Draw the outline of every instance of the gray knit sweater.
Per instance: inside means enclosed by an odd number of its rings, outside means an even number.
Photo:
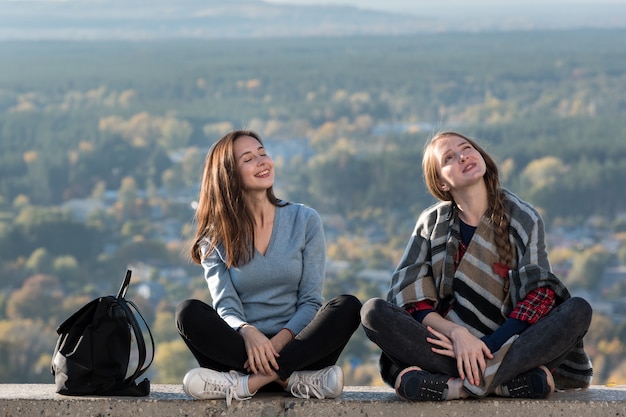
[[[322,290],[325,271],[326,244],[320,215],[314,210],[301,204],[291,203],[285,206],[276,208],[272,235],[265,255],[255,250],[253,258],[244,266],[225,268],[225,252],[221,245],[204,258],[202,264],[214,307],[220,316],[235,330],[245,322],[253,325],[266,335],[274,335],[283,328],[287,328],[295,334],[299,333],[312,319],[322,304]],[[207,244],[202,246],[203,255],[207,248]]]

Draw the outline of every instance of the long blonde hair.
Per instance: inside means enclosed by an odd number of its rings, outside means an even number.
[[[209,249],[206,253],[210,253],[220,242],[225,249],[227,267],[244,265],[253,257],[254,237],[254,221],[244,197],[241,179],[238,173],[234,152],[234,141],[243,136],[249,136],[255,138],[263,147],[263,142],[258,134],[249,130],[236,130],[227,134],[213,144],[207,155],[201,185],[197,210],[195,214],[196,232],[190,252],[192,260],[200,264],[202,259],[201,246],[206,238],[209,242]],[[273,187],[269,187],[266,193],[270,202],[278,207],[283,204],[275,197]]]
[[[506,214],[505,199],[500,183],[497,164],[489,154],[473,140],[461,134],[451,131],[447,131],[436,134],[428,141],[424,149],[422,164],[424,179],[428,190],[434,197],[442,201],[454,201],[449,191],[445,191],[438,187],[440,181],[437,162],[433,153],[434,143],[443,138],[454,136],[460,137],[472,145],[482,156],[486,164],[486,172],[484,176],[488,197],[488,210],[487,215],[494,226],[495,239],[500,263],[512,268],[513,256],[513,248],[509,239],[509,220]]]

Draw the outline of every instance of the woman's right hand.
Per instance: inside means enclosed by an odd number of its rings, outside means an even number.
[[[248,372],[257,373],[268,375],[278,369],[278,365],[275,359],[280,355],[276,351],[271,341],[261,332],[253,326],[249,325],[244,325],[239,331],[244,340],[248,359],[244,365]]]

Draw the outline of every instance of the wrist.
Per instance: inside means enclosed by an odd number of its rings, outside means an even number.
[[[245,322],[243,323],[237,328],[237,332],[239,332],[240,333],[243,328],[247,326],[250,326],[249,323]]]
[[[285,327],[280,330],[284,330],[287,331],[290,336],[290,337],[292,341],[295,337],[295,335],[291,329]]]
[[[448,337],[452,338],[455,336],[459,335],[470,334],[471,336],[471,333],[468,329],[463,326],[457,325],[450,330]]]

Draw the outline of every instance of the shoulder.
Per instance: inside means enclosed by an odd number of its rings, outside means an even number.
[[[436,240],[438,237],[446,235],[451,223],[450,224],[454,211],[453,204],[450,202],[438,202],[423,210],[418,218],[413,231],[413,236],[420,236],[425,239],[430,240]]]
[[[541,216],[537,209],[534,206],[518,197],[517,195],[506,189],[502,189],[503,192],[508,205],[509,211],[512,218],[519,216],[526,216],[530,217],[536,221],[541,220]]]
[[[200,241],[199,246],[201,255],[201,259],[205,262],[213,263],[216,262],[226,262],[226,254],[223,244],[219,242],[211,249],[211,242],[210,238],[206,237]]]
[[[319,243],[324,242],[324,230],[322,220],[317,211],[301,203],[291,203],[287,205],[277,207],[276,211],[278,218],[278,228],[280,232],[292,240],[292,244],[300,239],[304,242],[314,241]],[[294,244],[294,248],[297,246]]]
[[[280,216],[296,220],[303,221],[305,220],[310,221],[320,221],[321,223],[321,218],[317,211],[314,209],[301,203],[285,202],[281,202],[281,204],[285,204],[277,207],[277,212]]]
[[[535,228],[544,229],[544,223],[541,215],[535,207],[519,198],[518,196],[507,190],[504,190],[506,199],[510,225],[517,230],[520,235],[525,233],[530,234]]]
[[[453,206],[451,202],[437,202],[429,207],[422,211],[418,219],[418,224],[427,225],[433,225],[440,222],[444,220],[448,221],[453,214]]]

